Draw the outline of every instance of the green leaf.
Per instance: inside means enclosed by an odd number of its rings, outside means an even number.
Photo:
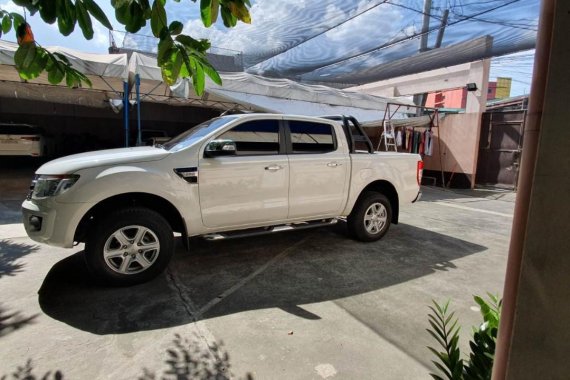
[[[209,64],[210,63],[206,61],[206,62],[202,64],[204,72],[208,75],[213,82],[219,85],[222,85],[222,80],[219,74],[215,69],[214,67]]]
[[[76,0],[76,8],[77,20],[78,24],[81,29],[84,36],[87,40],[92,40],[94,33],[90,16],[86,8],[81,0]]]
[[[73,70],[66,70],[66,83],[68,87],[73,87],[80,84],[79,77],[78,79]]]
[[[160,0],[154,0],[152,7],[151,22],[151,28],[154,36],[158,38],[160,35],[163,29],[168,27],[167,22],[167,17],[163,2]]]
[[[74,4],[69,0],[56,0],[56,11],[58,15],[58,26],[60,33],[66,36],[70,35],[73,31],[75,27],[76,21],[76,10]]]
[[[14,59],[17,69],[21,78],[25,80],[29,80],[37,78],[47,65],[48,56],[46,51],[42,48],[38,47],[35,43],[25,43],[20,45],[15,54]]]
[[[13,27],[14,31],[17,31],[21,24],[23,24],[26,22],[24,18],[24,17],[17,13],[12,12],[10,15],[12,19],[13,23]]]
[[[198,96],[200,96],[204,93],[205,87],[205,75],[201,65],[196,64],[193,71],[192,76],[193,85],[195,92]]]
[[[217,21],[219,10],[219,0],[201,0],[200,8],[201,12],[201,18],[203,22],[204,26],[209,27]]]
[[[175,21],[171,23],[168,28],[170,34],[172,35],[176,35],[180,34],[183,30],[183,25],[182,23],[178,21]]]
[[[53,63],[51,69],[48,70],[48,81],[52,84],[58,84],[64,79],[65,73],[64,69],[61,65],[61,64],[54,60],[52,61]]]
[[[109,30],[113,30],[113,28],[105,13],[103,11],[93,0],[83,0],[85,6],[89,13],[98,21]]]
[[[212,0],[201,0],[200,5],[200,12],[202,21],[204,25],[204,26],[209,27],[212,25],[212,16],[211,12]]]
[[[2,19],[2,32],[5,34],[9,32],[11,30],[12,26],[12,19],[7,15],[5,15]]]
[[[16,51],[14,56],[14,60],[16,67],[18,71],[22,70],[29,65],[31,61],[35,58],[36,52],[36,43],[25,43],[20,45]]]
[[[211,11],[211,15],[210,20],[211,18],[211,24],[213,24],[217,21],[219,12],[219,1],[217,0],[212,0]]]
[[[163,79],[168,85],[173,85],[176,81],[178,79],[182,64],[183,64],[183,60],[178,50],[179,49],[171,49],[168,53],[166,60],[161,66],[161,71]]]
[[[206,50],[210,48],[210,44],[208,40],[197,40],[187,35],[180,35],[176,36],[175,40],[181,43],[186,47],[197,51],[200,53],[204,53]]]
[[[62,61],[67,65],[70,65],[70,61],[69,60],[66,56],[61,53],[57,52],[55,52],[52,54]]]
[[[52,0],[40,0],[38,5],[41,18],[48,24],[52,24],[56,21],[57,17],[56,6],[56,1]]]
[[[115,9],[115,16],[118,22],[124,25],[127,32],[134,33],[138,32],[143,27],[146,25],[146,20],[151,17],[150,9],[148,6],[148,1],[142,0],[112,0],[112,4]]]
[[[174,48],[174,44],[173,40],[170,37],[163,39],[159,41],[158,47],[157,60],[158,66],[162,66],[167,60],[168,62],[169,54],[169,50],[173,49]]]
[[[222,19],[225,26],[229,28],[230,27],[234,27],[237,23],[237,18],[235,17],[227,6],[223,5],[221,8],[222,15]]]
[[[241,21],[250,24],[251,22],[251,17],[249,11],[243,2],[237,1],[234,0],[229,3],[229,8],[231,12],[231,14]]]

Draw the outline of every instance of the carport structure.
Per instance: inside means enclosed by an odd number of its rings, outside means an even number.
[[[406,99],[393,99],[337,89],[319,85],[305,85],[286,79],[273,79],[245,73],[222,73],[223,87],[208,80],[205,93],[201,96],[196,96],[188,80],[181,80],[172,87],[164,83],[154,56],[132,52],[129,58],[126,54],[88,54],[56,47],[49,50],[64,54],[75,68],[86,74],[93,84],[92,88],[68,88],[63,85],[50,85],[45,74],[34,80],[25,82],[20,79],[14,67],[13,55],[18,46],[13,43],[0,41],[0,79],[3,83],[0,96],[7,99],[9,103],[16,103],[21,107],[22,101],[45,102],[111,110],[122,113],[122,125],[124,129],[124,144],[128,146],[134,140],[130,132],[135,124],[136,144],[140,144],[145,108],[160,105],[177,106],[178,111],[194,110],[194,115],[185,125],[185,129],[225,111],[247,111],[289,113],[314,116],[334,114],[348,114],[365,121],[382,119],[389,102],[405,106],[412,103]],[[407,108],[403,106],[397,117],[406,117]],[[6,105],[5,117],[15,111]],[[115,126],[113,134],[117,137],[118,123],[114,122]],[[55,127],[51,133],[58,132]],[[111,112],[106,113],[113,118]]]

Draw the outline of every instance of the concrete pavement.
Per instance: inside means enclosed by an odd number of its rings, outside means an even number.
[[[382,241],[369,244],[355,242],[347,238],[343,224],[330,228],[292,232],[238,240],[215,242],[193,239],[191,254],[179,247],[166,273],[149,283],[127,288],[109,288],[98,285],[89,278],[83,262],[81,245],[70,251],[36,244],[17,230],[17,204],[0,202],[0,374],[10,374],[30,360],[33,373],[40,378],[47,372],[61,371],[65,378],[107,379],[160,378],[174,372],[186,378],[327,379],[424,379],[433,370],[432,357],[426,346],[435,344],[426,332],[428,306],[433,298],[440,301],[451,299],[463,326],[462,346],[467,347],[470,328],[481,320],[472,300],[472,294],[498,293],[502,290],[514,200],[512,193],[451,192],[426,187],[422,201],[402,211],[399,225],[393,227]]]

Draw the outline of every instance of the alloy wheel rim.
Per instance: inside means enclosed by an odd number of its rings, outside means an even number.
[[[160,252],[160,243],[156,234],[150,229],[146,227],[138,225],[129,225],[121,228],[117,230],[108,237],[104,246],[103,254],[106,265],[115,272],[126,275],[141,273],[151,267],[156,261]]]
[[[387,211],[385,207],[382,203],[376,202],[368,207],[364,215],[364,225],[367,232],[374,235],[380,233],[383,229],[387,222]]]

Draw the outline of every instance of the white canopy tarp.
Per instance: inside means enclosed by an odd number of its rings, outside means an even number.
[[[412,100],[385,98],[361,93],[346,91],[319,85],[307,85],[284,79],[267,78],[246,73],[220,73],[224,85],[220,86],[207,79],[206,94],[201,98],[206,99],[210,96],[224,99],[231,103],[241,104],[248,108],[260,111],[314,116],[336,114],[343,114],[355,116],[359,120],[365,121],[382,119],[388,103],[393,103],[407,105],[413,105]],[[130,73],[139,74],[142,79],[162,81],[160,70],[156,65],[156,58],[134,52],[131,57],[129,63]],[[193,98],[192,92],[187,84],[179,83],[170,88],[175,94]],[[402,107],[401,113],[406,113],[406,107]]]
[[[98,54],[81,52],[71,49],[56,46],[45,48],[52,53],[59,53],[67,57],[73,67],[79,71],[86,75],[91,75],[114,78],[120,78],[127,81],[129,71],[128,68],[127,54]],[[15,65],[14,60],[14,55],[19,45],[15,43],[0,40],[0,64],[11,65]]]

